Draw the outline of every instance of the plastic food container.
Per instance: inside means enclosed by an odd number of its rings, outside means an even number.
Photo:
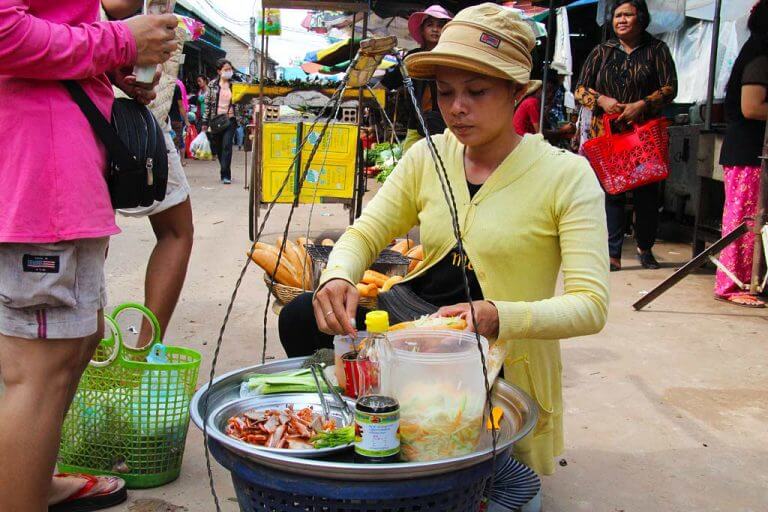
[[[481,361],[475,334],[461,331],[410,329],[387,334],[393,349],[393,361],[387,361],[387,367],[381,369],[383,393],[398,400],[401,407],[401,458],[406,461],[430,461],[462,456],[473,452],[477,447],[482,429],[486,395]],[[488,354],[488,341],[480,336],[484,354]]]

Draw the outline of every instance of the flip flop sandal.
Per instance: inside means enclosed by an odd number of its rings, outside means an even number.
[[[723,302],[746,308],[765,308],[766,304],[755,296],[748,294],[740,294],[726,297],[722,296],[715,296],[715,300]],[[751,302],[738,302],[734,300],[739,298],[746,299]]]
[[[118,477],[110,476],[95,476],[83,474],[56,474],[54,478],[75,477],[85,479],[86,483],[76,492],[61,502],[48,507],[48,512],[90,512],[105,509],[127,501],[127,492],[124,480]],[[101,482],[106,482],[106,490],[98,493],[92,494],[93,489]]]

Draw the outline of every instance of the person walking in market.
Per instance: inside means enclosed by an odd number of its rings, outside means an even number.
[[[760,183],[762,151],[768,113],[768,0],[761,0],[753,8],[748,20],[750,36],[734,63],[726,91],[725,106],[727,129],[720,155],[720,163],[723,167],[725,200],[722,223],[722,234],[727,234],[748,218],[756,216]],[[751,282],[755,233],[749,232],[720,252],[719,259],[735,277],[747,284]],[[726,273],[717,269],[714,298],[744,307],[765,308],[765,301],[740,289]]]
[[[619,124],[626,127],[627,123],[639,123],[661,115],[662,108],[672,102],[677,93],[677,78],[675,66],[667,45],[646,32],[651,20],[645,0],[618,0],[612,7],[612,25],[616,37],[599,45],[590,53],[583,67],[575,94],[576,100],[592,112],[589,139],[604,135],[604,115],[617,115]],[[658,206],[659,186],[657,182],[632,190],[634,214],[634,231],[637,244],[637,255],[643,268],[656,270],[660,266],[652,251],[656,238],[659,216]],[[620,270],[626,219],[626,193],[606,196],[606,209],[608,225],[608,242],[612,272]]]
[[[225,59],[220,59],[215,66],[219,77],[209,82],[206,99],[205,118],[203,129],[209,133],[214,151],[217,155],[220,165],[220,177],[223,184],[231,184],[231,164],[233,153],[233,147],[237,126],[237,107],[232,101],[232,79],[234,75],[234,69],[231,62]]]
[[[174,47],[175,16],[139,16],[123,22],[99,22],[99,0],[63,0],[53,3],[10,0],[0,3],[0,92],[5,100],[0,106],[0,126],[4,127],[5,150],[0,153],[0,366],[5,389],[0,402],[0,511],[41,512],[75,510],[86,502],[94,511],[126,500],[125,482],[121,478],[54,474],[62,423],[84,371],[103,335],[103,309],[106,304],[104,264],[109,237],[118,232],[104,175],[106,167],[105,153],[90,125],[60,80],[76,80],[104,115],[109,118],[113,97],[110,81],[146,104],[155,96],[151,89],[137,86],[135,78],[121,70],[161,63],[167,59]],[[42,136],[48,143],[30,147],[29,142]]]
[[[334,334],[355,335],[351,319],[359,318],[359,294],[355,285],[389,242],[419,224],[425,259],[419,269],[378,297],[379,308],[387,310],[393,323],[415,319],[423,312],[467,318],[469,328],[494,342],[508,345],[505,378],[529,393],[539,404],[540,416],[533,434],[515,444],[515,456],[540,474],[554,473],[556,457],[564,450],[560,339],[599,333],[607,320],[609,267],[603,191],[586,159],[550,146],[540,134],[521,136],[510,129],[516,105],[537,83],[530,80],[534,35],[525,21],[505,7],[487,3],[463,10],[446,26],[435,49],[409,56],[405,63],[414,78],[436,80],[439,105],[449,129],[432,138],[445,167],[455,197],[464,253],[460,254],[447,201],[426,140],[415,143],[358,218],[334,246],[316,292],[300,296],[282,308],[279,320],[280,339],[289,357],[312,354],[318,348],[331,347]],[[465,271],[475,312],[474,324],[463,283]],[[515,363],[527,359],[531,369],[531,381]],[[556,296],[556,287],[561,267],[564,275],[564,293]],[[418,304],[421,311],[405,311],[404,304]]]
[[[413,13],[408,19],[408,27],[410,35],[420,46],[406,54],[407,56],[426,51],[432,50],[437,44],[444,25],[454,16],[440,5],[433,5],[422,11]],[[436,86],[432,81],[414,80],[414,92],[431,133],[442,133],[446,127],[439,110]],[[417,115],[408,97],[407,102],[409,111],[406,138],[403,142],[403,152],[407,151],[413,144],[425,136],[418,122]],[[389,71],[381,80],[382,85],[391,90],[398,89],[403,86],[403,77],[398,65]]]
[[[198,131],[202,131],[202,127],[205,120],[206,112],[206,99],[208,91],[208,85],[209,79],[204,75],[198,75],[196,78],[196,83],[198,90],[196,97],[197,112],[196,115],[196,127]]]

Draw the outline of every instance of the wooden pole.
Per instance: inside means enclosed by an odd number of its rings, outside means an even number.
[[[545,107],[547,84],[549,74],[551,43],[552,45],[553,33],[553,25],[556,11],[554,4],[554,0],[550,0],[549,5],[549,15],[547,27],[547,43],[546,41],[543,69],[543,76],[542,81],[539,120],[539,133],[543,133],[543,129],[545,114]]]
[[[750,285],[750,293],[757,294],[760,283],[760,279],[763,257],[768,258],[762,251],[761,229],[768,223],[768,215],[766,215],[766,209],[768,206],[768,176],[768,123],[767,121],[761,160],[761,171],[759,185],[759,191],[757,209],[753,225],[751,230],[755,235],[752,270]]]
[[[711,129],[712,119],[712,108],[714,100],[714,85],[716,73],[717,54],[720,30],[721,8],[721,0],[715,0],[715,8],[712,37],[708,79],[707,96],[705,114],[705,130],[708,131]]]

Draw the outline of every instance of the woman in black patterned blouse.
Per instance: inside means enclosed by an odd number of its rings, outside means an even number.
[[[645,0],[619,0],[613,5],[612,22],[616,37],[596,47],[589,56],[583,68],[575,95],[577,101],[593,112],[589,135],[590,139],[603,134],[603,114],[619,114],[620,122],[639,122],[660,116],[664,106],[672,102],[677,93],[677,79],[675,66],[667,45],[649,34],[646,29],[650,23],[650,17]],[[634,225],[640,262],[644,268],[660,268],[651,250],[654,244],[658,222],[658,183],[633,189],[635,221]],[[608,223],[611,270],[620,270],[623,239],[625,230],[625,194],[606,195],[606,208]]]

